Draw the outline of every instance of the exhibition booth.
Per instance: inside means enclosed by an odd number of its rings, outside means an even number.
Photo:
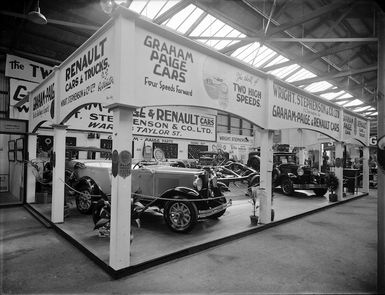
[[[118,8],[108,22],[59,66],[55,68],[24,100],[30,102],[28,140],[23,141],[28,151],[28,160],[48,157],[52,173],[50,187],[44,183],[37,194],[37,178],[35,168],[27,164],[26,200],[30,207],[113,275],[129,273],[239,237],[283,221],[367,194],[369,190],[369,122],[363,117],[259,71],[230,57],[223,55],[153,23],[124,8]],[[166,228],[161,211],[155,209],[141,217],[142,227],[132,226],[131,209],[136,195],[156,201],[156,197],[145,194],[145,184],[137,190],[138,182],[146,176],[135,174],[136,154],[145,157],[147,143],[152,143],[148,158],[158,158],[153,152],[161,150],[167,159],[189,159],[189,155],[200,150],[199,146],[207,146],[209,151],[231,145],[232,140],[249,142],[238,149],[238,157],[244,164],[253,148],[258,148],[260,161],[259,186],[252,190],[249,185],[228,182],[229,190],[216,199],[227,199],[219,206],[199,209],[200,216],[222,216],[218,218],[202,218],[190,232],[181,234]],[[108,238],[100,238],[94,228],[91,215],[80,214],[67,205],[73,201],[66,183],[66,145],[78,146],[79,142],[69,144],[67,131],[69,124],[81,111],[92,106],[99,108],[105,122],[103,127],[113,133],[105,134],[105,149],[111,149],[110,159],[106,161],[110,180],[110,229]],[[274,153],[283,145],[298,158],[298,164],[310,166],[312,170],[335,174],[338,184],[324,195],[297,189],[295,195],[301,201],[294,204],[272,185],[275,179]],[[249,121],[256,126],[252,138],[216,133],[216,111],[226,112]],[[44,155],[37,154],[38,135],[53,142],[52,152]],[[259,196],[259,224],[250,224],[250,211],[255,207],[252,196]],[[152,140],[159,135],[166,135],[173,140],[180,138],[179,147],[166,140]],[[103,150],[94,150],[94,159],[102,158]],[[43,124],[52,128],[51,132],[41,131]],[[336,202],[331,203],[328,197],[330,193],[336,196]],[[188,174],[187,170],[179,170],[178,175]],[[138,132],[145,132],[145,137],[137,137]],[[151,173],[158,176],[159,170]],[[185,205],[184,199],[178,203]]]

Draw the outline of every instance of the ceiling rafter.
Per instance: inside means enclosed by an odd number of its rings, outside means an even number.
[[[289,66],[293,64],[298,63],[298,64],[310,62],[324,56],[331,55],[339,52],[357,48],[367,43],[360,42],[356,42],[358,43],[353,43],[343,44],[332,47],[330,47],[324,50],[318,52],[314,54],[310,54],[294,59],[278,64],[263,68],[264,71],[269,71],[280,68],[280,67]]]
[[[303,79],[290,83],[296,86],[305,85],[317,82],[324,81],[332,80],[338,78],[355,75],[358,74],[377,70],[377,65],[373,65],[362,69],[350,70],[329,75],[319,76],[318,77]]]
[[[286,30],[304,23],[335,11],[348,4],[343,1],[335,3],[325,6],[324,6],[316,10],[315,12],[306,14],[305,16],[294,21],[283,24],[271,29],[266,32],[266,36],[267,38],[278,33],[282,32]]]

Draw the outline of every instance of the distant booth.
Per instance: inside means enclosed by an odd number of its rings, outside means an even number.
[[[230,57],[221,54],[142,18],[129,10],[119,8],[108,22],[58,67],[37,87],[29,95],[30,106],[28,151],[30,160],[36,157],[36,131],[43,123],[52,125],[54,132],[51,222],[59,226],[64,222],[65,160],[65,147],[66,123],[76,111],[90,104],[100,103],[108,108],[113,114],[112,150],[118,154],[131,153],[133,137],[133,114],[137,108],[146,107],[147,112],[158,106],[189,106],[224,111],[249,120],[260,128],[259,136],[261,155],[261,188],[265,189],[267,197],[266,213],[263,218],[263,223],[270,223],[274,136],[278,130],[289,129],[302,134],[322,134],[329,137],[334,146],[333,156],[335,160],[334,171],[341,184],[344,176],[344,144],[351,141],[358,141],[363,150],[362,155],[363,193],[368,193],[368,160],[369,122],[362,117],[263,73]],[[107,267],[114,271],[130,270],[130,249],[130,235],[131,179],[130,170],[112,176],[111,201],[111,226],[110,243]],[[27,202],[35,202],[35,178],[30,167],[27,182]],[[339,186],[337,193],[339,201],[343,198],[343,187]],[[202,129],[203,134],[212,129]]]

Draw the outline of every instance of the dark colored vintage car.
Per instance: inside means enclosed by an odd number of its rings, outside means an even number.
[[[196,169],[176,167],[161,165],[143,165],[139,163],[133,166],[132,173],[132,195],[145,206],[149,205],[158,207],[163,214],[166,223],[169,228],[176,232],[188,232],[193,228],[199,219],[210,218],[217,218],[223,215],[228,207],[231,205],[231,200],[227,201],[222,192],[218,184],[216,175],[214,170],[209,168],[203,169]],[[111,161],[97,160],[73,160],[71,164],[73,168],[72,173],[76,175],[76,180],[72,182],[76,198],[77,207],[80,212],[86,214],[91,213],[93,205],[102,198],[107,198],[111,190]]]
[[[295,190],[313,190],[317,196],[323,196],[328,190],[328,178],[326,174],[321,172],[316,168],[304,165],[297,165],[297,158],[295,153],[287,152],[275,152],[273,155],[273,186],[275,187],[280,186],[284,194],[288,195],[292,195]],[[259,166],[260,160],[258,152],[249,153],[249,158],[248,165],[258,165],[257,169],[259,172]]]

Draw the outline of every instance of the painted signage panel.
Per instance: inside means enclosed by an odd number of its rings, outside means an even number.
[[[55,116],[55,107],[57,92],[57,86],[55,82],[56,75],[52,75],[41,84],[32,92],[31,92],[29,101],[30,107],[30,112],[29,110],[30,118],[30,123],[29,128],[32,132],[37,127],[43,122],[49,122],[53,123]]]
[[[60,70],[60,121],[67,119],[73,112],[83,105],[94,102],[104,102],[109,99],[112,99],[114,80],[112,74],[112,63],[113,41],[111,29],[95,40],[83,50],[77,54],[63,66]]]
[[[351,142],[353,139],[357,140],[366,145],[370,144],[369,143],[369,137],[368,130],[369,130],[368,126],[369,122],[357,116],[355,116],[344,111],[343,116],[343,141],[347,142]]]
[[[13,106],[20,101],[31,91],[38,85],[38,83],[30,82],[11,78],[10,81],[10,118],[29,120],[29,113],[28,115],[29,108],[29,102],[27,102],[21,106],[16,108]]]
[[[264,76],[257,76],[186,46],[181,45],[171,40],[137,27],[136,29],[135,58],[135,100],[134,105],[148,106],[153,105],[191,105],[222,110],[241,116],[261,126],[265,120],[264,111],[265,113],[266,89]]]
[[[340,116],[342,115],[339,107],[335,106],[293,87],[282,84],[277,81],[273,81],[271,92],[269,99],[269,128],[277,130],[291,128],[304,128],[317,131],[336,139],[340,139]]]
[[[8,119],[0,119],[0,132],[7,133],[23,133],[27,132],[27,121],[18,120]]]
[[[166,106],[168,107],[150,107],[137,109],[133,115],[133,134],[137,135],[187,139],[195,139],[211,141],[216,141],[216,116],[212,114],[204,114],[193,108]],[[100,104],[91,104],[78,111],[68,120],[67,125],[72,129],[85,130],[89,132],[113,132],[113,117],[112,112],[110,112]]]
[[[52,72],[52,67],[46,65],[13,55],[7,54],[6,59],[5,76],[24,80],[40,83]]]

